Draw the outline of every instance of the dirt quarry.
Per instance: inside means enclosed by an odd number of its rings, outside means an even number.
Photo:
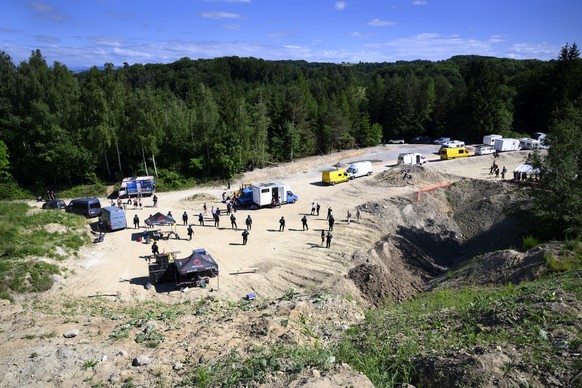
[[[45,294],[18,296],[15,304],[2,306],[0,325],[0,372],[4,377],[0,386],[89,386],[97,382],[114,387],[131,380],[139,386],[176,385],[193,362],[222,357],[232,349],[272,343],[311,343],[300,322],[308,321],[323,338],[331,338],[362,319],[365,308],[390,300],[398,302],[426,289],[431,280],[476,255],[518,244],[529,227],[527,191],[488,174],[493,157],[475,157],[445,162],[435,161],[421,167],[397,167],[388,147],[376,147],[305,159],[248,173],[232,183],[233,190],[244,182],[285,182],[299,197],[299,202],[272,209],[236,211],[238,229],[232,228],[227,216],[222,218],[220,226],[215,228],[208,213],[205,226],[198,226],[197,216],[205,206],[225,208],[220,198],[233,192],[224,187],[207,187],[159,194],[158,209],[146,200],[144,209],[127,208],[128,223],[136,213],[142,221],[156,211],[172,213],[178,221],[185,210],[194,229],[193,241],[186,240],[186,228],[179,220],[175,230],[181,238],[160,241],[160,250],[179,251],[178,257],[185,257],[195,248],[205,248],[220,265],[220,277],[211,279],[209,287],[181,291],[171,288],[161,291],[144,287],[149,279],[145,256],[150,255],[150,245],[135,241],[133,228],[106,234],[105,241],[83,249],[79,257],[68,259],[62,276],[56,277],[53,289]],[[374,175],[332,186],[321,185],[321,170],[337,163],[346,164],[360,160],[373,160]],[[347,367],[337,371],[338,381],[315,373],[290,381],[281,376],[270,382],[270,386],[342,386],[370,384]],[[150,349],[131,339],[150,321],[160,318],[159,304],[179,306],[173,320],[148,331],[164,332],[162,344]],[[152,312],[121,335],[113,335],[129,314],[127,308]],[[516,152],[503,154],[496,162],[511,171],[524,161],[526,153]],[[321,244],[321,231],[330,229],[326,217],[330,208],[336,220],[330,249]],[[243,220],[250,214],[253,219],[248,245],[242,245]],[[258,298],[247,311],[232,308],[251,292]],[[150,361],[135,367],[135,357],[146,354]],[[320,215],[310,215],[313,201],[321,205]],[[307,214],[309,230],[303,231],[300,220]],[[279,218],[287,219],[285,232],[279,232]],[[77,329],[79,334],[65,339],[62,333]],[[353,215],[350,223],[347,219],[348,210]],[[362,217],[355,220],[358,208]]]

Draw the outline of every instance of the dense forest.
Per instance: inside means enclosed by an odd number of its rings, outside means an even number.
[[[29,188],[56,187],[101,181],[117,181],[124,176],[148,174],[175,174],[200,180],[231,177],[252,163],[258,167],[305,156],[328,153],[335,150],[376,145],[390,138],[401,137],[407,140],[419,135],[435,137],[445,135],[469,142],[479,142],[486,133],[498,133],[506,136],[550,131],[556,113],[566,105],[579,107],[582,93],[582,65],[577,46],[566,44],[553,61],[500,59],[490,57],[460,56],[436,62],[418,60],[409,62],[344,64],[312,63],[301,61],[269,61],[253,58],[230,57],[193,60],[184,58],[170,64],[134,64],[117,68],[111,63],[75,74],[58,61],[49,66],[39,50],[32,52],[28,60],[15,65],[8,54],[0,51],[0,177]]]

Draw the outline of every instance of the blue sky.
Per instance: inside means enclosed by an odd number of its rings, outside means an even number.
[[[420,59],[441,60],[456,55],[472,54],[523,59],[535,58],[544,60],[556,58],[561,47],[567,42],[582,45],[582,1],[578,0],[487,0],[352,0],[338,1],[316,0],[88,0],[0,0],[0,49],[10,55],[15,63],[28,59],[32,50],[40,49],[50,65],[57,60],[71,68],[97,66],[110,62],[118,66],[124,63],[169,63],[184,57],[195,59],[228,56],[253,57],[271,60],[281,59],[304,60],[312,62],[377,62]]]

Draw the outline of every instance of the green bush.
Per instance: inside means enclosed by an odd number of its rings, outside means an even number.
[[[523,238],[523,247],[526,251],[527,250],[531,249],[539,245],[539,241],[534,237],[530,235]]]

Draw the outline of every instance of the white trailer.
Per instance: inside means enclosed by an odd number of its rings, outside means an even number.
[[[397,164],[409,164],[413,165],[414,164],[421,165],[427,162],[425,158],[422,154],[418,153],[401,153],[400,155],[399,153]]]
[[[521,149],[526,150],[532,150],[536,148],[540,148],[540,140],[538,140],[531,138],[523,138],[519,139]]]
[[[495,150],[499,152],[511,151],[515,151],[520,150],[520,141],[517,139],[504,138],[500,139],[496,139],[494,145]]]
[[[254,209],[255,208],[276,204],[295,203],[299,198],[293,193],[288,185],[280,183],[260,183],[262,184],[252,185]]]
[[[489,135],[485,135],[483,138],[483,144],[487,145],[494,146],[496,138],[497,139],[502,139],[502,136],[500,135],[495,134],[491,134]]]

